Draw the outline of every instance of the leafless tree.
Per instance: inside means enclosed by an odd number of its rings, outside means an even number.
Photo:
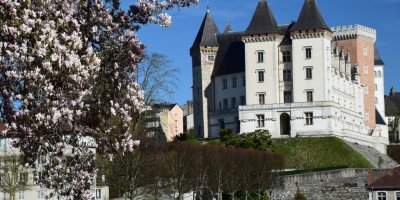
[[[147,54],[139,65],[137,69],[137,74],[138,82],[141,87],[145,92],[144,96],[144,100],[147,105],[152,103],[155,101],[160,101],[164,100],[174,93],[180,72],[178,68],[171,66],[171,60],[165,55],[160,53],[155,52]]]
[[[0,191],[10,196],[10,200],[15,200],[16,198],[16,193],[20,191],[26,190],[27,186],[27,179],[28,175],[25,168],[21,165],[21,161],[19,157],[16,155],[11,155],[9,156],[4,156],[0,158]]]

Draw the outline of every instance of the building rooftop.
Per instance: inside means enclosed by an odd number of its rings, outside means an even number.
[[[374,57],[374,65],[384,65],[384,63],[381,57],[378,49],[375,43],[375,47],[374,54],[375,52]]]
[[[268,34],[273,34],[275,33],[280,34],[280,30],[279,29],[276,21],[269,6],[267,1],[265,0],[260,0],[254,13],[251,21],[249,25],[245,31],[243,35],[247,35]]]
[[[400,189],[400,167],[397,167],[387,173],[382,177],[378,179],[371,184],[366,187],[369,189]]]
[[[290,30],[291,32],[296,31],[306,30],[321,29],[331,31],[329,27],[326,24],[321,14],[318,6],[316,2],[316,0],[305,0],[303,7],[296,23]]]
[[[218,28],[210,12],[211,11],[207,11],[194,42],[191,48],[191,51],[201,46],[206,47],[217,47],[218,45],[217,41],[216,34],[220,33]]]

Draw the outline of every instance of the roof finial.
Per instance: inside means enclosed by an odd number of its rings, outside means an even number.
[[[210,12],[209,1],[210,0],[207,0],[207,6],[206,6],[208,14]]]
[[[228,16],[226,19],[226,24],[225,28],[224,33],[228,33],[233,31],[232,30],[230,24]]]

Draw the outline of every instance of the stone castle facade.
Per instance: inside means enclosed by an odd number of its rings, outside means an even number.
[[[335,136],[353,142],[374,147],[384,154],[388,140],[387,125],[381,116],[385,116],[384,107],[383,62],[375,48],[376,30],[360,25],[330,28],[326,25],[315,0],[305,0],[304,4],[297,21],[287,25],[278,25],[266,0],[260,0],[247,29],[241,32],[233,32],[228,23],[223,33],[220,33],[209,11],[206,14],[190,51],[193,65],[193,89],[194,129],[198,137],[219,137],[219,129],[230,128],[239,133],[251,132],[260,129],[268,129],[273,137],[320,136]]]

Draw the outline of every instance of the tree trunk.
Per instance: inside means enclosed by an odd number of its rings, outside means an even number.
[[[235,192],[231,193],[231,200],[234,200],[235,198],[235,193],[233,193]]]
[[[246,189],[245,194],[245,200],[248,200],[248,191]]]

